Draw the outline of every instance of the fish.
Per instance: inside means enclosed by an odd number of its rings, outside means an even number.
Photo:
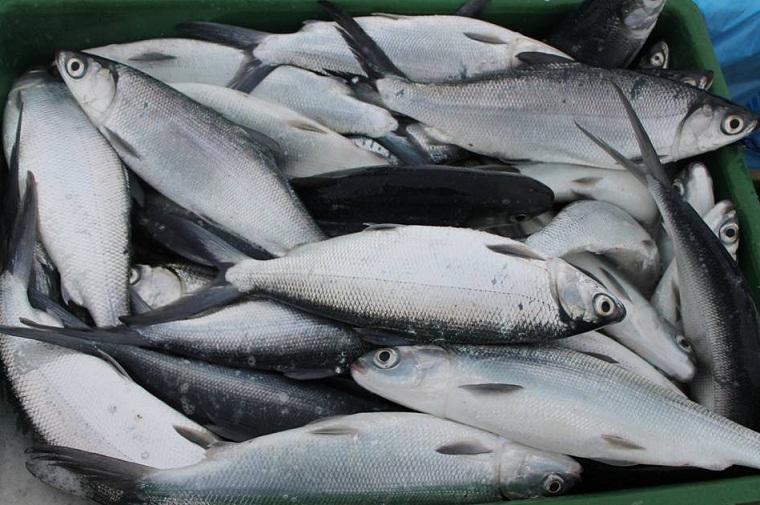
[[[251,55],[244,50],[201,40],[185,38],[156,38],[127,43],[115,44],[86,49],[86,53],[108,59],[132,67],[165,83],[191,82],[223,86],[233,86],[240,77],[246,73],[253,64]]]
[[[658,385],[682,395],[684,394],[674,383],[669,380],[659,371],[634,352],[612,339],[596,331],[593,331],[558,340],[553,344],[559,347],[576,351],[619,366],[631,372],[646,378]]]
[[[669,45],[664,41],[659,41],[652,45],[648,52],[642,55],[639,64],[639,68],[646,69],[668,69],[670,65],[670,52]]]
[[[590,65],[608,68],[620,68],[629,66],[646,42],[665,5],[666,0],[585,0],[562,20],[559,25],[555,26],[547,40],[549,44],[563,51],[577,60]],[[655,61],[650,59],[649,64],[655,64],[660,62],[655,51],[654,55]],[[662,61],[668,61],[666,52]]]
[[[137,264],[132,266],[130,270],[130,290],[135,293],[151,307],[158,307],[166,305],[175,301],[183,296],[196,292],[212,283],[216,276],[216,272],[210,268],[188,263],[165,263],[167,264],[155,265]]]
[[[287,177],[303,177],[351,168],[388,164],[387,159],[356,146],[352,141],[316,122],[286,107],[232,89],[202,84],[185,83],[172,86],[192,99],[216,111],[231,121],[248,129],[262,133],[271,138],[281,146],[283,155],[278,166]]]
[[[229,121],[213,111],[196,103],[170,87],[130,67],[98,57],[69,51],[57,53],[56,62],[64,81],[87,115],[114,148],[125,163],[143,180],[180,205],[210,221],[218,223],[243,239],[258,245],[275,255],[282,255],[295,245],[322,239],[323,235],[296,197],[277,167],[272,152],[278,150],[271,142]],[[264,194],[266,198],[251,198],[251,194]]]
[[[67,328],[63,330],[37,325],[30,321],[22,321],[43,331],[56,331],[69,337],[117,345],[125,345],[166,352],[230,367],[277,371],[294,378],[319,378],[345,373],[352,361],[372,347],[348,326],[315,316],[276,302],[264,299],[251,299],[229,305],[194,318],[148,325],[117,326],[112,328]],[[20,335],[41,334],[19,329],[7,330]],[[135,312],[149,314],[147,306]]]
[[[294,66],[284,65],[276,68],[250,91],[250,95],[263,100],[280,104],[309,118],[338,133],[347,134],[364,135],[372,138],[381,137],[397,129],[399,122],[384,108],[357,99],[348,84],[334,77],[321,75]]]
[[[639,165],[631,161],[588,130],[586,134],[616,161],[636,175],[652,194],[660,210],[665,228],[673,240],[676,260],[678,267],[684,333],[694,349],[698,364],[697,373],[690,387],[691,393],[698,402],[717,414],[750,428],[758,425],[757,413],[760,406],[760,370],[756,365],[760,359],[760,316],[748,283],[738,266],[719,239],[699,215],[669,183],[651,142],[625,96],[619,92],[620,100],[629,115],[644,164]]]
[[[662,317],[672,324],[678,326],[682,325],[680,314],[680,291],[677,265],[674,258],[663,274],[651,298],[651,303]],[[718,203],[702,217],[705,221],[726,248],[732,258],[736,261],[740,237],[738,219],[735,208],[732,202],[725,200]]]
[[[16,141],[16,135],[22,104],[20,100],[20,94],[23,89],[36,86],[50,78],[46,69],[38,68],[32,68],[16,79],[12,84],[8,93],[3,111],[2,136],[3,152],[7,167],[11,165],[11,153]]]
[[[605,256],[643,293],[650,294],[655,287],[660,274],[661,267],[659,253],[655,242],[649,233],[629,215],[615,205],[603,201],[581,200],[570,204],[563,208],[547,226],[526,239],[526,245],[550,257],[563,257],[569,254],[584,252]]]
[[[46,344],[0,334],[0,358],[3,366],[4,382],[13,393],[26,420],[42,442],[76,448],[162,468],[177,467],[195,463],[203,457],[203,451],[176,433],[174,427],[178,426],[210,441],[218,440],[214,435],[158,400],[106,362],[101,359]],[[21,317],[54,327],[62,324],[58,317],[31,305],[27,292],[36,239],[37,195],[34,172],[28,172],[23,192],[18,183],[18,151],[13,147],[10,168],[2,171],[4,193],[0,227],[2,268],[0,275],[0,325],[17,325]],[[20,125],[23,121],[23,106],[20,110]],[[15,146],[21,138],[18,127]]]
[[[455,167],[436,165],[407,167],[395,166],[368,167],[329,173],[322,176],[293,179],[291,183],[299,197],[317,220],[330,222],[415,224],[437,226],[466,226],[475,216],[494,215],[509,223],[521,221],[552,209],[553,195],[550,189],[534,179],[517,174],[492,170],[487,167]]]
[[[625,276],[620,274],[613,265],[592,254],[583,253],[567,256],[566,260],[589,275],[594,277],[620,299],[626,309],[626,318],[619,323],[605,327],[601,331],[633,351],[669,378],[684,383],[689,382],[694,376],[696,371],[694,351],[686,337],[674,326],[662,318],[651,304]]]
[[[433,15],[429,16],[412,16],[381,13],[375,15],[359,17],[357,21],[413,80],[421,82],[442,82],[475,79],[488,75],[510,71],[522,64],[516,56],[524,52],[537,52],[565,56],[561,51],[524,35],[486,21],[458,16]],[[328,21],[307,21],[299,32],[287,34],[274,34],[240,27],[208,22],[190,22],[181,24],[176,28],[185,35],[248,49],[255,59],[269,66],[291,65],[319,73],[346,75],[365,75],[335,29],[335,24]]]
[[[417,82],[398,68],[352,17],[333,7],[329,12],[340,25],[340,33],[351,48],[389,109],[432,127],[441,134],[439,141],[455,144],[470,151],[505,161],[565,163],[611,168],[617,166],[574,126],[574,119],[584,117],[588,124],[606,132],[611,143],[626,156],[638,156],[636,146],[629,134],[627,119],[615,106],[616,96],[605,82],[612,81],[623,88],[654,139],[658,154],[663,162],[675,161],[709,151],[740,140],[756,130],[760,120],[760,115],[708,93],[672,80],[648,76],[629,70],[607,70],[544,54],[523,54],[519,57],[530,64],[507,73],[463,82],[429,84]]]
[[[319,418],[373,411],[398,410],[397,406],[378,398],[337,389],[315,381],[301,381],[288,378],[276,373],[248,369],[232,368],[137,347],[99,342],[96,337],[89,340],[66,336],[53,329],[40,329],[8,328],[8,332],[23,338],[28,338],[82,352],[114,362],[132,379],[168,405],[227,440],[244,441],[255,437],[302,426]]]
[[[250,259],[242,261],[224,271],[224,281],[204,295],[198,294],[154,312],[122,318],[127,324],[145,324],[185,317],[214,305],[217,300],[256,294],[369,331],[375,331],[417,341],[438,340],[448,342],[466,341],[470,343],[505,343],[546,341],[592,330],[622,320],[626,312],[619,300],[596,282],[560,259],[546,257],[521,243],[487,233],[463,228],[384,225],[380,224],[357,233],[337,237],[295,248],[286,256],[265,261]]]
[[[166,471],[60,447],[39,447],[30,456],[29,465],[46,467],[53,474],[69,468],[83,487],[103,486],[132,503],[156,504],[179,500],[188,505],[206,503],[212,500],[249,502],[265,495],[272,504],[299,502],[332,503],[348,500],[366,503],[480,503],[512,498],[526,498],[562,494],[580,480],[581,466],[570,458],[528,448],[486,432],[420,413],[362,413],[324,420],[302,427],[261,437],[239,444],[221,444],[209,447],[205,462],[176,471]],[[103,503],[124,503],[114,498]],[[392,469],[385,470],[388,461],[393,461]]]
[[[117,154],[91,123],[63,84],[55,81],[47,74],[36,73],[25,78],[29,81],[36,80],[18,93],[24,109],[19,148],[19,175],[22,188],[28,171],[35,172],[38,195],[39,233],[41,242],[60,275],[64,299],[87,308],[97,325],[110,326],[119,323],[118,317],[129,313],[128,282],[130,255],[130,207],[126,174]]]
[[[700,162],[692,162],[674,179],[673,186],[696,211],[701,216],[705,216],[715,205],[715,201],[712,178],[706,165]],[[664,227],[660,225],[657,235],[658,250],[660,251],[663,268],[667,268],[672,262],[674,257],[673,244]]]
[[[698,69],[686,70],[676,70],[656,68],[640,68],[637,71],[643,74],[673,80],[694,87],[701,90],[709,90],[714,80],[714,72],[711,70],[702,70]]]
[[[616,365],[572,350],[541,346],[402,346],[377,349],[360,358],[352,367],[352,376],[359,385],[390,400],[419,411],[485,430],[537,449],[623,465],[642,464],[700,468],[717,471],[733,465],[760,468],[760,434],[727,419],[673,391]]]
[[[605,169],[577,165],[538,163],[515,163],[510,165],[522,174],[535,179],[550,187],[555,196],[555,203],[565,203],[588,199],[610,203],[620,208],[636,220],[647,230],[652,229],[659,223],[659,212],[650,194],[626,171]]]

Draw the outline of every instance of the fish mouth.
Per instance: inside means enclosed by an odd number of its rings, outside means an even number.
[[[350,367],[351,374],[362,374],[366,372],[366,368],[364,366],[360,361],[355,361],[357,362],[352,363]]]

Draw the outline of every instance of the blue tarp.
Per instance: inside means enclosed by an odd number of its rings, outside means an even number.
[[[734,100],[760,114],[760,0],[694,0],[703,12],[710,32],[714,47]],[[760,169],[760,132],[750,137],[750,143],[754,145],[755,152],[747,150],[748,163],[750,167]]]

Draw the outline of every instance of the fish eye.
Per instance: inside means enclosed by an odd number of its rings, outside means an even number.
[[[656,52],[658,53],[653,54],[650,59],[650,63],[654,66],[659,67],[663,65],[664,61],[664,55],[660,52]]]
[[[398,363],[399,359],[398,353],[395,349],[389,348],[383,348],[385,349],[380,349],[375,352],[373,359],[374,364],[378,367],[384,369],[388,369],[394,367]]]
[[[72,57],[66,61],[66,71],[69,76],[76,79],[81,78],[85,74],[86,68],[86,63],[81,59],[76,57]]]
[[[685,193],[685,188],[683,184],[680,180],[677,180],[673,182],[673,186],[676,191],[681,195],[683,196]]]
[[[738,240],[739,232],[738,225],[735,223],[729,223],[720,228],[720,238],[722,242],[730,244],[734,243]]]
[[[139,270],[135,268],[131,268],[130,270],[129,279],[129,283],[130,285],[134,285],[140,281],[141,277]]]
[[[593,300],[595,313],[600,316],[605,317],[609,316],[613,314],[615,310],[615,304],[611,297],[605,294],[596,294]]]
[[[514,223],[519,223],[523,222],[527,219],[527,215],[523,213],[521,213],[513,216],[511,216],[510,220]]]
[[[675,339],[676,343],[679,347],[685,351],[690,352],[691,350],[691,346],[688,340],[682,335],[677,335]]]
[[[743,131],[745,126],[745,123],[743,118],[735,114],[731,114],[726,117],[723,122],[722,126],[722,130],[725,134],[730,135],[735,135]]]
[[[554,495],[559,494],[563,491],[564,487],[564,480],[559,476],[554,474],[550,474],[544,481],[543,486],[545,491],[550,495]]]

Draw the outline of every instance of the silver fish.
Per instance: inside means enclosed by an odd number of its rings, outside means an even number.
[[[39,198],[39,230],[41,241],[60,274],[64,298],[88,309],[97,325],[110,326],[118,324],[118,317],[129,313],[128,291],[129,243],[129,201],[126,175],[117,155],[108,143],[92,125],[63,84],[54,81],[45,74],[38,74],[38,80],[21,91],[18,99],[23,107],[19,154],[19,175],[22,188],[28,171],[35,173]]]
[[[31,456],[31,466],[64,466],[76,473],[84,488],[103,484],[118,496],[126,496],[131,503],[158,504],[178,500],[187,505],[204,504],[213,501],[255,503],[263,499],[274,505],[308,501],[319,505],[350,502],[395,504],[480,503],[512,498],[525,498],[561,494],[579,480],[580,466],[570,458],[528,448],[486,432],[420,413],[366,413],[323,420],[303,427],[257,438],[247,442],[210,448],[205,462],[176,471],[162,471],[88,453],[53,447],[42,448]],[[113,499],[104,503],[124,503]]]
[[[250,54],[243,50],[220,44],[193,39],[173,38],[160,38],[143,40],[130,43],[114,44],[87,49],[86,53],[109,59],[133,67],[150,76],[167,83],[186,82],[202,83],[223,86],[229,85],[252,63]]]
[[[570,256],[566,258],[570,263],[598,279],[604,285],[625,305],[627,316],[622,322],[604,327],[602,331],[636,353],[667,376],[680,382],[689,382],[695,375],[694,353],[688,341],[676,328],[662,318],[643,295],[633,286],[625,276],[619,274],[614,267],[600,258],[591,254],[584,253]]]
[[[358,147],[350,140],[318,123],[286,107],[234,90],[222,87],[202,84],[183,83],[172,86],[194,100],[218,112],[228,119],[247,128],[264,134],[276,141],[282,148],[283,156],[279,166],[288,177],[305,177],[344,169],[389,164],[385,158]]]
[[[677,264],[674,258],[661,278],[651,298],[651,303],[662,317],[672,324],[678,326],[682,325],[680,314],[680,293]],[[739,244],[739,229],[738,218],[732,202],[725,200],[718,203],[708,212],[703,217],[705,222],[724,245],[735,262]]]
[[[758,425],[757,413],[760,408],[760,368],[756,367],[760,359],[760,315],[746,279],[729,253],[699,215],[670,184],[654,149],[634,111],[622,92],[616,89],[633,126],[644,164],[640,165],[627,159],[613,148],[587,130],[583,130],[590,138],[619,163],[638,176],[651,192],[660,210],[666,230],[673,239],[679,279],[685,334],[694,348],[698,361],[698,372],[691,385],[691,392],[698,401],[715,412],[750,427]]]
[[[566,17],[558,26],[553,28],[548,39],[549,43],[580,61],[591,65],[610,68],[627,67],[640,51],[652,31],[665,4],[666,0],[586,0]],[[660,63],[660,60],[650,61],[650,64]]]
[[[357,326],[397,332],[416,340],[442,339],[448,342],[530,342],[550,340],[587,331],[619,321],[626,315],[619,301],[600,285],[560,259],[549,259],[521,243],[486,233],[467,229],[417,226],[379,227],[298,247],[284,257],[266,261],[245,260],[227,270],[225,277],[231,290],[241,293],[258,293]]]
[[[242,238],[264,248],[274,255],[281,255],[295,245],[322,239],[322,234],[277,169],[269,148],[249,132],[193,101],[166,85],[132,68],[101,58],[73,52],[60,52],[55,59],[65,82],[87,115],[109,141],[127,165],[149,184],[182,206],[225,227]],[[252,194],[267,195],[262,198],[251,198]]]
[[[674,161],[709,151],[742,139],[756,130],[760,115],[708,93],[672,80],[646,76],[629,70],[606,70],[543,54],[522,55],[532,66],[496,76],[462,82],[427,84],[411,81],[351,17],[333,9],[331,13],[339,21],[341,33],[374,83],[386,107],[434,128],[444,136],[439,139],[477,153],[505,160],[565,163],[614,168],[615,164],[575,127],[575,121],[582,117],[589,126],[606,132],[611,143],[625,155],[633,157],[639,154],[629,134],[627,119],[615,106],[616,96],[606,82],[613,82],[624,89],[652,138],[663,162]]]
[[[614,340],[596,331],[593,331],[558,340],[553,344],[559,347],[583,353],[588,355],[619,366],[629,371],[646,378],[654,383],[683,395],[680,389],[655,368],[638,355]]]
[[[715,205],[713,182],[707,166],[700,162],[693,162],[677,176],[673,183],[673,187],[682,195],[685,201],[691,205],[700,216],[705,216]],[[674,258],[673,244],[664,227],[660,226],[657,236],[658,248],[660,252],[663,268],[667,268],[672,262]]]
[[[182,466],[198,462],[203,456],[203,451],[176,433],[175,425],[211,442],[217,439],[212,434],[159,401],[103,360],[50,345],[0,334],[0,352],[6,381],[35,431],[45,443],[68,446],[163,468]],[[0,275],[0,323],[6,326],[17,326],[21,317],[54,326],[61,326],[58,319],[31,306],[26,296],[35,241],[36,207],[36,191],[31,172],[27,178],[27,188],[12,230],[3,230],[11,235],[3,252],[3,269]],[[17,180],[15,163],[10,178],[15,187]],[[5,203],[18,202],[12,195],[5,194]],[[5,214],[3,220],[12,221],[14,216]]]
[[[209,285],[215,277],[215,272],[210,269],[188,263],[170,263],[168,264],[151,266],[142,264],[133,266],[130,271],[130,281],[131,289],[135,291],[139,297],[152,307],[159,307],[175,301],[183,296],[193,293]]]
[[[379,349],[364,356],[352,366],[352,376],[363,387],[386,398],[414,409],[489,431],[542,450],[621,464],[648,464],[721,470],[735,464],[760,469],[760,435],[712,412],[681,395],[620,367],[572,350],[534,346],[453,346],[445,349],[437,346],[410,346]]]
[[[398,128],[398,123],[386,109],[358,100],[351,89],[345,82],[332,77],[319,75],[297,67],[283,65],[275,69],[268,75],[250,92],[251,96],[280,104],[316,121],[338,133],[364,135],[370,137],[380,137]]]
[[[568,204],[546,227],[530,236],[525,242],[528,246],[552,257],[563,257],[572,253],[588,252],[606,257],[644,293],[652,293],[660,274],[660,259],[656,244],[647,231],[625,212],[615,205],[600,201],[583,201]]]
[[[658,210],[650,194],[638,184],[634,176],[625,171],[565,164],[537,163],[517,163],[513,165],[521,173],[537,180],[550,187],[554,193],[556,202],[562,203],[585,199],[597,200],[613,204],[619,207],[648,229],[652,228],[659,218]]]
[[[368,32],[410,78],[422,82],[460,81],[508,71],[520,65],[517,55],[524,52],[540,52],[557,55],[565,54],[548,45],[497,25],[480,20],[458,16],[410,16],[391,14],[357,17],[357,22]],[[334,23],[323,21],[308,21],[300,31],[288,34],[275,34],[214,23],[197,22],[180,25],[181,30],[190,35],[243,47],[253,47],[253,57],[270,66],[291,65],[314,71],[356,75],[363,75],[362,70],[338,34]]]

